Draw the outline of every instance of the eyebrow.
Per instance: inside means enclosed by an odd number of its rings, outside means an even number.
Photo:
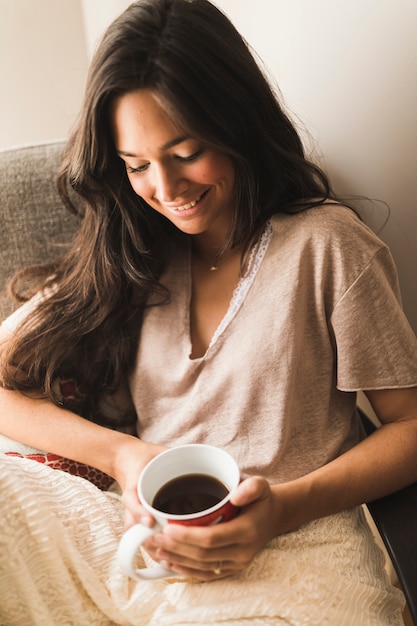
[[[171,148],[189,139],[189,137],[184,135],[184,136],[177,137],[167,142],[160,147],[161,150],[166,150]],[[117,153],[121,156],[130,157],[134,157],[134,158],[138,157],[138,155],[128,152],[121,150],[117,150]]]

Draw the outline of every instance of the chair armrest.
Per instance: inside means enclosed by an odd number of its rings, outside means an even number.
[[[367,507],[381,536],[406,597],[413,620],[417,625],[417,483],[414,484],[400,491],[375,501],[367,503]]]
[[[417,625],[417,482],[397,492],[366,504],[384,543],[393,565],[406,598],[413,621]],[[377,428],[362,411],[358,408],[367,436]]]

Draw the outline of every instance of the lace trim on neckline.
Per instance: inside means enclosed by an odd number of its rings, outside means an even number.
[[[248,263],[248,270],[241,278],[233,293],[228,310],[213,335],[209,345],[208,350],[212,347],[222,333],[236,315],[245,298],[247,293],[250,288],[261,265],[271,239],[272,233],[272,227],[269,220],[266,224],[261,236],[258,241],[253,247],[251,251]]]

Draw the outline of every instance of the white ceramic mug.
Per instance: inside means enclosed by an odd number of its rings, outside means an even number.
[[[139,478],[137,487],[139,499],[142,505],[155,519],[155,524],[150,528],[142,524],[136,524],[125,532],[118,547],[117,558],[124,571],[131,577],[137,580],[163,578],[179,574],[160,566],[139,569],[135,567],[135,559],[137,551],[148,538],[157,533],[167,524],[172,523],[204,526],[216,524],[233,518],[237,513],[237,508],[230,503],[230,492],[239,484],[240,476],[237,462],[223,449],[204,444],[188,444],[167,450],[154,457],[145,467]],[[178,478],[187,475],[195,475],[209,476],[220,482],[224,487],[224,497],[213,505],[191,513],[181,513],[165,512],[154,507],[154,500],[161,488],[168,489],[167,484]]]

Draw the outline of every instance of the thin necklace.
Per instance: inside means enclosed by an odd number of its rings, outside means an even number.
[[[215,258],[214,263],[210,266],[209,271],[217,271],[218,269],[218,263],[221,257],[222,256],[218,254]]]
[[[227,252],[231,250],[230,249],[228,250],[223,250],[215,255],[214,260],[214,262],[210,265],[209,270],[211,272],[216,271],[219,269],[219,265],[220,263],[227,254]]]
[[[217,253],[214,258],[214,260],[210,266],[209,264],[209,271],[217,271],[219,268],[219,263],[224,255],[224,251]],[[204,262],[204,261],[200,256],[200,260]],[[194,254],[196,254],[195,250],[194,249]],[[198,253],[197,256],[198,258]]]

